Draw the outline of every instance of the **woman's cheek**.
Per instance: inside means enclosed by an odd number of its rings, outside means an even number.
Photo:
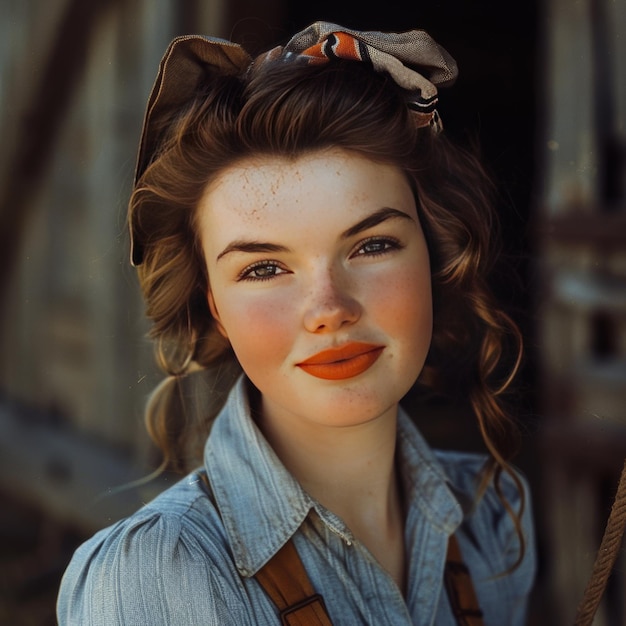
[[[377,327],[381,328],[394,344],[394,359],[399,358],[407,372],[411,371],[417,376],[422,367],[432,339],[432,302],[430,274],[428,270],[415,263],[399,269],[385,280],[377,282],[376,289],[371,291],[366,307],[369,311],[371,319]]]
[[[404,268],[400,271],[392,272],[379,276],[376,282],[372,282],[368,288],[368,302],[367,307],[370,311],[378,310],[380,315],[400,321],[415,321],[419,318],[431,316],[432,302],[430,274],[425,270],[412,265]]]
[[[290,341],[289,329],[293,328],[294,322],[292,313],[288,304],[283,299],[256,297],[240,303],[231,310],[228,306],[221,318],[225,322],[231,344],[244,369],[249,365],[268,363],[285,354],[289,350],[293,337]]]

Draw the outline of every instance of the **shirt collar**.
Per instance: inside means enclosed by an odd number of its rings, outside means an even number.
[[[292,537],[313,509],[331,530],[348,541],[354,540],[350,532],[340,519],[310,497],[283,465],[252,419],[246,377],[242,376],[235,384],[224,407],[216,419],[205,447],[205,464],[218,510],[222,518],[238,571],[244,576],[252,576]],[[423,517],[449,535],[461,521],[462,515],[459,505],[446,484],[446,476],[435,456],[405,413],[400,408],[398,426],[398,457],[406,491],[405,497],[409,507],[418,506]]]
[[[409,508],[417,507],[422,515],[434,526],[448,535],[452,534],[460,524],[463,518],[463,509],[454,494],[455,490],[437,457],[406,412],[400,407],[398,413],[397,457],[399,470],[403,481],[405,502]]]
[[[205,464],[216,503],[223,521],[238,571],[244,576],[252,576],[275,554],[298,529],[313,506],[313,501],[282,464],[252,419],[245,377],[240,377],[231,391],[224,407],[214,422],[205,449]]]

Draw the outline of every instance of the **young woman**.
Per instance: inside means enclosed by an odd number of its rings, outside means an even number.
[[[516,367],[505,369],[505,346],[518,341],[515,326],[493,301],[486,284],[493,219],[489,201],[489,184],[475,158],[447,142],[436,111],[437,86],[451,84],[457,74],[454,60],[423,31],[400,33],[358,32],[321,21],[294,36],[287,45],[253,60],[235,43],[193,36],[176,39],[166,51],[147,110],[129,216],[132,245],[160,362],[169,376],[151,398],[147,413],[148,426],[169,467],[184,469],[190,445],[205,444],[203,465],[128,519],[98,533],[77,551],[64,577],[57,610],[60,624],[292,624],[455,624],[522,625],[534,573],[532,528],[524,482],[510,466],[516,429],[500,403]],[[430,450],[399,402],[414,387],[469,399],[488,451],[485,455]],[[302,602],[278,603],[262,577],[267,570],[281,596],[294,577],[276,562],[289,546],[298,554],[310,587]],[[189,423],[184,395],[193,376],[220,411],[198,424]]]

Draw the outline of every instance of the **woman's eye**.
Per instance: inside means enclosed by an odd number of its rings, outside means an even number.
[[[237,280],[245,280],[256,281],[267,280],[286,272],[277,264],[272,262],[262,261],[250,266],[243,270]]]
[[[390,238],[373,238],[362,242],[356,250],[353,256],[374,256],[386,253],[391,250],[400,248],[400,244],[396,239]]]

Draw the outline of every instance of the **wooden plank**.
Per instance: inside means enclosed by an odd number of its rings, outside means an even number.
[[[544,55],[547,69],[544,74],[545,97],[542,112],[545,120],[544,139],[541,148],[545,162],[544,201],[543,207],[551,216],[576,208],[583,211],[592,205],[597,195],[596,166],[597,147],[595,133],[593,78],[593,47],[590,0],[573,1],[569,0],[552,0],[544,5],[544,23],[545,41],[539,53]]]
[[[626,252],[626,204],[618,211],[604,211],[594,202],[585,213],[565,208],[564,213],[542,221],[535,232],[543,241],[543,245],[552,244],[582,244],[596,248],[605,254],[609,249]]]

